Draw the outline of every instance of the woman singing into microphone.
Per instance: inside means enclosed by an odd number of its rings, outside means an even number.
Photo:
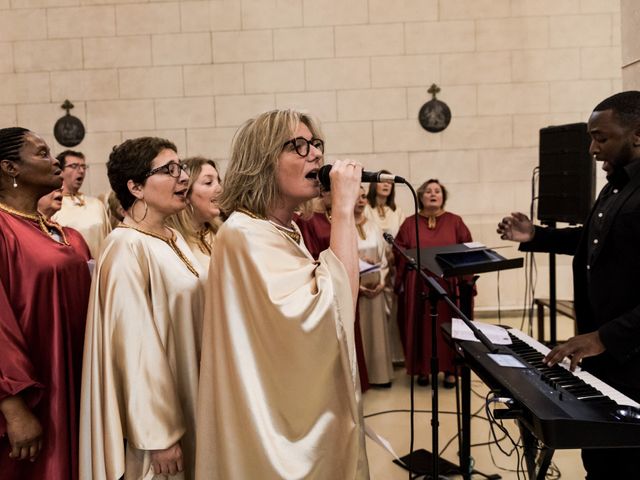
[[[353,209],[359,192],[361,168],[357,163],[336,161],[332,173],[332,223],[330,245],[314,262],[292,220],[298,207],[320,194],[316,174],[323,161],[324,143],[318,126],[308,115],[289,110],[270,111],[246,122],[235,136],[220,207],[231,215],[217,234],[206,295],[197,430],[197,479],[266,478],[291,479],[369,479],[364,439],[354,341],[354,315],[358,286],[358,256]]]

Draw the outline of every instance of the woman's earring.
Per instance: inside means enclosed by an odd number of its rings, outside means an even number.
[[[144,212],[143,217],[138,220],[134,218],[133,212],[135,204],[141,199],[136,199],[133,204],[131,208],[131,218],[137,223],[139,223],[145,219],[147,215],[148,210],[148,206],[145,200],[143,198],[142,202],[144,203]]]
[[[13,188],[17,188],[18,186],[16,178],[16,176],[14,176],[13,179]]]

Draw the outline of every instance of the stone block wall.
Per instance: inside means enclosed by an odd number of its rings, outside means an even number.
[[[585,121],[592,107],[602,98],[622,88],[622,64],[628,64],[624,78],[640,78],[637,27],[640,21],[632,0],[167,0],[0,0],[0,125],[22,125],[40,133],[60,152],[52,134],[53,124],[64,112],[59,107],[67,97],[77,106],[72,112],[84,122],[88,134],[80,146],[92,164],[85,191],[95,195],[108,190],[104,164],[113,145],[133,136],[156,135],[173,139],[182,155],[204,155],[216,159],[225,171],[232,135],[244,120],[266,109],[292,107],[308,110],[318,116],[326,133],[328,160],[347,156],[359,159],[370,169],[387,168],[410,179],[415,186],[430,177],[437,177],[451,190],[449,209],[463,216],[476,239],[490,246],[507,245],[495,236],[495,225],[504,213],[515,210],[528,211],[531,199],[530,177],[537,160],[538,129],[549,125]],[[449,128],[438,135],[421,130],[416,118],[421,105],[431,98],[426,89],[435,82],[443,89],[438,98],[448,103],[454,116]],[[500,283],[502,307],[522,307],[525,279],[522,270],[502,273]],[[494,309],[497,305],[496,274],[485,274],[479,282],[478,308]],[[571,297],[569,262],[560,258],[558,296]],[[544,257],[539,257],[538,294],[545,297],[546,270]],[[399,188],[399,203],[407,213],[412,205],[407,190]],[[623,15],[625,45],[621,47],[620,4],[631,13]],[[512,247],[501,251],[507,256],[518,255]]]

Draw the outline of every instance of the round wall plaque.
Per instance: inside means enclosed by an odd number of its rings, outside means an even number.
[[[432,94],[432,99],[424,104],[421,108],[419,112],[418,118],[421,125],[424,129],[430,132],[435,133],[442,131],[448,126],[451,120],[451,112],[447,104],[437,99],[436,100],[436,95],[441,89],[435,84],[432,85],[427,92]]]
[[[85,135],[85,129],[80,119],[70,114],[69,110],[75,107],[69,100],[65,100],[61,108],[65,109],[67,113],[56,122],[54,126],[54,135],[58,143],[66,147],[73,147],[81,143]]]

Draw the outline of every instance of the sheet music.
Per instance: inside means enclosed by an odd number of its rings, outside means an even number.
[[[465,246],[471,249],[476,248],[486,248],[486,246],[480,242],[476,242],[468,242],[464,243]]]
[[[381,264],[372,264],[360,259],[359,262],[359,271],[360,275],[381,270],[380,265]]]
[[[511,338],[509,336],[506,329],[502,327],[477,321],[471,322],[493,343],[497,345],[507,345],[512,344]],[[452,338],[460,340],[479,342],[470,328],[459,318],[452,318]]]

